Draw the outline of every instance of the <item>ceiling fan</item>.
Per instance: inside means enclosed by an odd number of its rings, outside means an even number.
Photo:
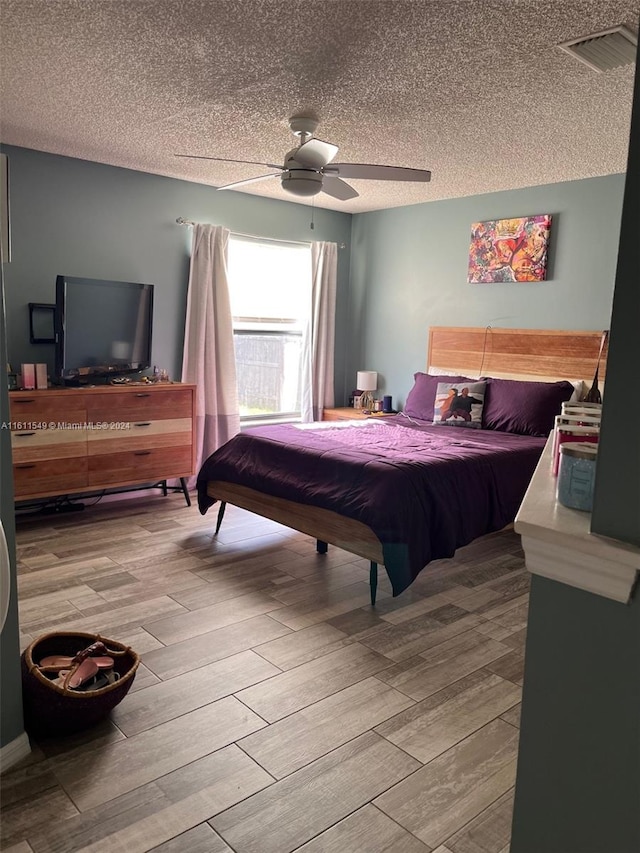
[[[342,178],[421,182],[430,182],[431,172],[427,170],[383,165],[344,163],[331,163],[338,151],[338,147],[313,137],[319,121],[315,118],[306,116],[295,116],[289,119],[289,128],[300,140],[300,145],[286,153],[282,167],[276,164],[196,155],[177,154],[178,157],[265,166],[279,171],[220,186],[218,190],[235,189],[245,185],[280,177],[283,190],[294,195],[304,197],[314,196],[321,191],[339,200],[348,200],[359,196],[358,192]]]

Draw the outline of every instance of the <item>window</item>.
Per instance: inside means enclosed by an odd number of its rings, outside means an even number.
[[[240,410],[241,419],[299,417],[301,405],[301,366],[303,334],[309,320],[311,281],[311,246],[262,241],[232,235],[229,242],[228,259],[228,276],[233,323]]]

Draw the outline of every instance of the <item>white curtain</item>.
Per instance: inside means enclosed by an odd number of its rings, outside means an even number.
[[[233,330],[227,276],[227,250],[230,231],[220,226],[195,224],[193,231],[183,358],[182,381],[197,385],[196,450],[196,472],[211,453],[240,431],[240,426]]]
[[[335,314],[337,272],[337,244],[328,242],[313,242],[311,247],[312,269],[311,306],[309,323],[304,338],[302,360],[302,384],[301,417],[303,422],[318,421],[322,419],[322,409],[334,406],[334,360]]]

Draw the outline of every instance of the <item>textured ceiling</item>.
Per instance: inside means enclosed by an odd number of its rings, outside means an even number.
[[[432,169],[430,185],[350,180],[361,196],[345,203],[320,193],[317,206],[356,212],[625,171],[633,80],[633,65],[599,75],[555,47],[559,43],[621,24],[638,31],[639,0],[287,0],[0,0],[0,140],[6,143],[218,186],[266,173],[264,167],[179,159],[173,154],[186,153],[279,163],[295,142],[286,120],[295,113],[313,112],[322,120],[315,135],[340,146],[336,161],[396,165]],[[275,180],[243,187],[243,191],[292,201]]]

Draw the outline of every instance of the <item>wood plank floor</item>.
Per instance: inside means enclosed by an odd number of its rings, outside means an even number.
[[[312,539],[229,506],[219,537],[213,537],[214,513],[202,517],[177,494],[95,505],[78,514],[24,516],[18,519],[19,599],[23,647],[44,632],[65,629],[94,631],[131,645],[143,658],[131,692],[104,723],[73,736],[32,740],[32,755],[2,775],[1,848],[16,853],[70,853],[74,851],[202,853],[507,853],[509,846],[528,598],[528,578],[518,537],[511,530],[490,535],[460,550],[454,559],[432,563],[404,594],[394,599],[387,579],[381,576],[376,607],[368,605],[368,563],[336,547],[318,556]]]

